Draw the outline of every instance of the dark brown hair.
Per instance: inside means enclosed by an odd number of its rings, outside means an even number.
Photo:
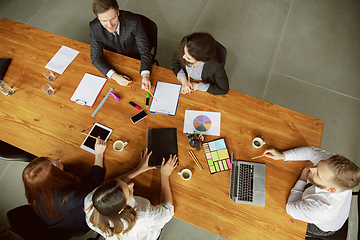
[[[40,209],[40,200],[42,196],[43,200],[44,206],[46,212],[50,218],[55,219],[59,218],[61,216],[57,213],[56,213],[53,207],[53,201],[54,193],[60,190],[67,192],[63,200],[63,204],[66,201],[68,192],[76,188],[81,182],[80,178],[73,174],[64,171],[53,165],[51,161],[46,157],[38,157],[31,161],[25,168],[22,175],[23,180],[25,189],[25,194],[30,205],[34,207],[38,214],[43,214]]]
[[[115,179],[109,179],[99,186],[95,191],[92,197],[92,205],[85,211],[88,211],[94,208],[89,220],[93,225],[93,226],[98,228],[109,236],[116,235],[118,236],[121,233],[126,233],[132,229],[135,224],[136,218],[136,213],[134,209],[126,203],[126,197],[119,185],[119,181]],[[128,227],[124,229],[123,219],[127,223]],[[110,227],[110,221],[113,223],[114,227]],[[119,214],[120,210],[122,212]]]
[[[196,32],[198,33],[193,33],[190,35],[185,36],[181,43],[178,45],[177,50],[177,54],[180,60],[181,58],[182,60],[184,65],[185,65],[189,64],[183,59],[184,51],[184,47],[186,46],[188,51],[190,55],[198,61],[208,62],[206,61],[208,61],[215,56],[216,52],[216,40],[208,33]]]
[[[354,188],[359,184],[360,180],[360,168],[348,159],[340,155],[335,155],[330,158],[327,162],[329,169],[333,172],[335,176],[333,180],[334,184],[339,187],[343,190],[350,190]]]
[[[117,12],[119,11],[119,7],[117,1],[118,0],[94,0],[92,6],[94,14],[97,16],[102,13],[112,8]]]

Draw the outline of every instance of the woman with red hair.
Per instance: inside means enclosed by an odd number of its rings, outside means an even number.
[[[84,205],[84,197],[104,181],[105,171],[103,167],[103,154],[107,144],[98,138],[95,145],[95,161],[87,180],[81,181],[79,177],[63,170],[63,165],[60,159],[53,159],[49,157],[38,157],[31,161],[25,168],[22,175],[25,189],[25,194],[29,203],[34,209],[39,216],[46,224],[52,228],[61,230],[65,234],[72,236],[81,236],[90,231],[85,220],[85,214],[83,209]]]

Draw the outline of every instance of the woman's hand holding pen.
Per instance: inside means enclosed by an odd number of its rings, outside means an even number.
[[[193,89],[191,84],[189,84],[188,80],[186,78],[182,78],[181,80],[180,78],[181,84],[182,82],[181,90],[180,92],[184,94],[191,93]]]

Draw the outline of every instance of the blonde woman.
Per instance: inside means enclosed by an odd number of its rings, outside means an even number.
[[[161,230],[168,221],[170,221],[174,213],[174,208],[169,179],[170,174],[177,165],[177,156],[171,156],[166,163],[164,158],[161,167],[161,185],[160,204],[155,206],[151,205],[150,201],[144,198],[137,196],[133,196],[134,188],[134,183],[130,181],[139,174],[146,171],[157,168],[148,166],[148,161],[152,152],[148,153],[147,148],[141,153],[140,162],[137,168],[115,179],[107,180],[85,198],[85,204],[86,220],[89,227],[103,236],[106,240],[155,240],[159,237]]]

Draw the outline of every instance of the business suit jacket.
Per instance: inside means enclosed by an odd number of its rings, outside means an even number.
[[[141,66],[140,71],[147,70],[151,71],[152,63],[151,46],[144,29],[140,17],[130,12],[120,10],[119,19],[120,26],[119,35],[120,41],[123,51],[118,53],[141,60]],[[105,76],[112,67],[104,60],[103,53],[104,48],[117,53],[115,42],[115,36],[102,26],[98,18],[96,18],[90,22],[90,34],[91,56],[93,65]]]
[[[229,84],[227,75],[224,68],[224,64],[216,54],[213,58],[206,62],[205,62],[201,76],[201,79],[206,82],[211,83],[207,91],[207,92],[216,95],[222,95],[226,94],[229,90]],[[182,62],[182,59],[179,59],[178,55],[175,53],[172,60],[173,71],[176,76],[181,69],[187,74],[188,74],[184,65]]]
[[[67,193],[66,191],[59,190],[54,193],[53,208],[61,217],[57,219],[53,219],[48,216],[45,210],[44,204],[41,199],[40,205],[40,209],[42,213],[39,216],[46,224],[49,228],[61,230],[63,234],[72,236],[79,237],[85,234],[90,230],[87,224],[85,219],[84,204],[84,200],[87,194],[93,190],[97,187],[103,182],[105,175],[106,169],[96,165],[92,167],[89,176],[89,178],[84,180],[77,188]],[[63,198],[67,195],[67,201],[63,202]],[[37,209],[34,207],[35,213]]]

